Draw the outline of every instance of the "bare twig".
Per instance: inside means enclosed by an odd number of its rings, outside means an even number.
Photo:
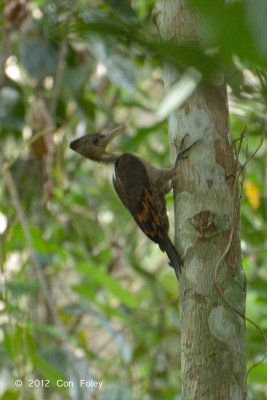
[[[49,132],[51,130],[49,129],[44,129],[37,133],[28,140],[27,140],[23,146],[19,151],[17,155],[4,162],[0,171],[3,173],[1,174],[5,174],[8,169],[21,157],[21,155],[28,147],[42,136]]]
[[[58,60],[55,76],[54,87],[51,101],[50,106],[50,111],[51,119],[54,120],[54,118],[57,106],[59,96],[60,92],[60,87],[62,79],[62,72],[64,68],[65,58],[67,50],[67,39],[65,39],[61,44],[60,46]]]
[[[9,191],[11,199],[17,213],[26,241],[33,266],[39,280],[44,297],[49,310],[52,316],[52,318],[60,334],[62,342],[61,343],[65,352],[67,358],[70,364],[79,378],[80,376],[79,369],[74,360],[72,354],[73,354],[73,350],[70,345],[67,335],[61,322],[56,308],[54,304],[52,294],[45,277],[43,274],[34,245],[28,222],[19,198],[15,184],[11,173],[8,169],[4,171],[4,175],[7,187]]]
[[[241,173],[246,167],[248,163],[255,155],[258,151],[262,145],[265,135],[266,127],[264,127],[259,146],[257,148],[252,154],[251,156],[248,156],[248,144],[246,147],[246,161],[243,166],[241,166],[237,157],[237,164],[235,180],[234,184],[233,203],[231,213],[231,221],[232,225],[230,234],[228,242],[225,249],[221,255],[216,265],[215,270],[215,285],[220,295],[226,304],[234,311],[245,320],[249,322],[257,328],[263,339],[265,344],[265,352],[263,356],[259,361],[255,363],[247,370],[246,377],[246,387],[248,388],[247,382],[249,373],[257,366],[264,362],[267,357],[267,339],[263,331],[258,324],[249,318],[232,304],[225,296],[222,288],[220,287],[218,279],[218,274],[220,265],[227,254],[230,248],[232,241],[234,229],[234,225],[235,205],[235,200],[237,193],[238,183],[238,179]],[[239,154],[241,147],[243,139],[247,133],[246,127],[241,135],[238,150],[235,145],[235,151],[237,155]],[[247,391],[247,399],[248,397],[248,389]]]
[[[18,196],[17,190],[12,176],[10,171],[6,169],[5,174],[5,178],[6,182],[12,201],[17,213],[20,222],[22,227],[23,231],[28,247],[30,255],[31,260],[41,286],[44,296],[46,302],[50,312],[56,325],[62,329],[62,326],[57,313],[56,313],[52,298],[51,293],[45,278],[43,274],[42,269],[37,256],[34,246],[27,219]]]
[[[267,124],[265,124],[262,132],[260,142],[258,146],[253,153],[249,156],[248,153],[248,133],[246,127],[243,133],[245,133],[246,137],[246,162],[242,165],[240,165],[240,168],[242,172],[242,176],[240,184],[241,185],[241,189],[240,198],[242,197],[243,185],[245,177],[246,171],[246,167],[250,160],[253,159],[253,158],[261,147],[263,143],[265,136],[267,125]],[[242,141],[240,141],[239,150],[240,151]]]
[[[247,155],[246,161],[244,165],[240,168],[244,169],[248,163],[253,157],[254,159],[254,157],[261,147],[263,143],[265,137],[267,126],[267,122],[264,126],[261,136],[260,142],[258,146],[253,153],[249,156]]]

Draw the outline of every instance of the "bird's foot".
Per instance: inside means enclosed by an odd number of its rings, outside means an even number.
[[[235,180],[236,178],[236,176],[232,174],[228,174],[230,175],[225,175],[225,179],[228,180],[231,178]]]
[[[177,153],[181,153],[179,152],[183,151],[183,149],[187,139],[191,136],[188,133],[184,135],[181,141],[179,146],[178,147],[177,138],[176,139],[175,143],[174,143]]]
[[[189,150],[196,144],[201,141],[203,140],[201,139],[199,139],[190,145],[184,148],[185,143],[188,137],[191,135],[187,134],[185,135],[184,135],[178,147],[177,143],[174,144],[177,151],[176,159],[174,165],[174,170],[177,167],[179,159],[186,156]]]

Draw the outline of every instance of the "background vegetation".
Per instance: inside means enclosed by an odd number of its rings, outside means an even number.
[[[187,66],[193,66],[202,72],[203,82],[218,74],[218,67],[223,66],[229,87],[231,119],[234,138],[238,138],[247,124],[248,134],[239,155],[243,164],[259,144],[266,122],[267,2],[206,0],[195,2],[203,18],[203,52],[193,47],[179,48],[172,42],[162,44],[151,19],[153,0],[82,0],[78,1],[10,0],[1,5],[0,111],[1,125],[0,239],[1,243],[0,320],[0,394],[3,399],[99,399],[103,400],[158,399],[180,399],[180,372],[178,290],[173,271],[168,267],[165,255],[141,233],[116,196],[111,184],[112,168],[84,160],[68,148],[70,141],[88,132],[97,131],[128,120],[130,128],[113,144],[113,149],[138,153],[157,166],[170,166],[167,124],[157,116],[157,109],[164,95],[162,76],[163,62],[167,60],[183,70]],[[241,200],[243,261],[248,280],[247,314],[267,332],[267,258],[266,167],[267,145],[266,138],[260,150],[247,165]],[[267,364],[263,363],[252,372],[249,379],[250,399],[260,400],[267,398]],[[247,327],[248,366],[264,355],[264,343],[258,331],[248,322]],[[79,388],[79,379],[103,381],[101,390]],[[50,387],[29,387],[29,379],[50,380]],[[59,388],[56,383],[58,379],[75,382],[73,388]],[[173,227],[173,199],[171,194],[167,199],[171,223]],[[19,389],[14,386],[15,379],[21,379],[24,385]]]

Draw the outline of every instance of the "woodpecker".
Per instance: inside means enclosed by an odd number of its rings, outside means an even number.
[[[129,210],[140,229],[145,233],[148,238],[157,243],[162,251],[167,253],[171,265],[174,269],[178,280],[181,273],[181,268],[183,264],[178,252],[168,235],[169,225],[165,196],[172,188],[172,180],[174,177],[178,161],[197,141],[183,149],[186,136],[182,140],[173,168],[161,169],[163,168],[156,168],[142,158],[129,153],[119,154],[107,152],[106,148],[111,141],[120,133],[126,129],[126,123],[115,128],[105,135],[98,133],[94,133],[88,134],[71,142],[70,148],[89,159],[98,162],[114,164],[115,172],[113,178],[113,185],[118,196],[126,208]]]

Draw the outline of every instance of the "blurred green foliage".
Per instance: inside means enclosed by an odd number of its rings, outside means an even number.
[[[18,211],[14,206],[3,173],[0,185],[1,202],[0,207],[1,250],[0,351],[1,357],[0,388],[2,399],[124,399],[179,399],[180,387],[179,323],[176,281],[164,255],[138,231],[130,216],[118,200],[111,185],[112,168],[83,160],[68,148],[69,141],[87,132],[100,130],[128,119],[129,128],[112,147],[118,151],[136,152],[156,165],[169,166],[167,124],[156,117],[156,110],[163,95],[162,64],[165,60],[182,69],[192,65],[202,72],[204,81],[215,74],[219,66],[223,66],[229,87],[231,119],[234,138],[238,138],[247,124],[248,128],[248,151],[244,143],[240,156],[242,163],[256,149],[265,124],[267,91],[266,80],[267,57],[266,36],[266,2],[206,0],[194,1],[196,11],[202,15],[203,50],[161,42],[150,17],[154,2],[150,0],[105,0],[55,1],[32,0],[24,3],[12,0],[1,5],[0,24],[1,45],[0,66],[1,167],[9,168],[15,184],[13,188],[25,213],[25,223],[29,228],[39,266],[48,284],[53,306],[60,319],[67,338],[62,338],[62,326],[56,324],[44,297],[42,286],[34,268]],[[248,280],[247,313],[267,332],[267,274],[266,157],[266,139],[261,149],[247,166],[244,189],[241,204],[243,261]],[[259,400],[267,398],[266,362],[253,370],[249,379],[251,399]],[[247,324],[248,364],[255,362],[264,353],[264,343],[257,330]],[[79,379],[103,381],[102,390],[79,387]],[[56,380],[72,381],[75,385],[69,388],[59,387]],[[171,194],[167,199],[171,222],[173,220],[173,200]],[[24,381],[21,389],[14,387],[15,378]],[[29,137],[38,134],[39,138],[29,145]],[[29,386],[30,380],[36,380],[33,388]]]

